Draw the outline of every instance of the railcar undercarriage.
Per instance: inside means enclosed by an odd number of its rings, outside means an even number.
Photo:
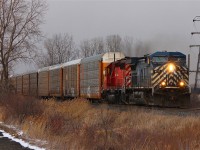
[[[115,89],[103,90],[102,96],[105,101],[112,104],[126,104],[147,105],[152,106],[171,107],[189,107],[190,105],[190,95],[187,91],[187,89],[173,88],[171,88],[159,89],[153,92],[152,93],[152,88],[128,88],[126,89]]]

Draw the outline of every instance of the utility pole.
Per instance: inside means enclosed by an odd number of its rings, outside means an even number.
[[[200,45],[190,45],[190,48],[195,47],[199,47],[199,51],[197,65],[197,70],[195,71],[189,71],[192,72],[196,72],[195,79],[194,91],[196,91],[198,84],[199,79],[200,81],[199,77],[200,71],[199,64],[200,66]]]
[[[200,45],[190,45],[190,48],[197,47],[199,48],[198,58],[197,65],[197,70],[195,71],[189,71],[192,72],[196,72],[195,79],[194,91],[196,91],[197,90],[198,82],[200,79],[199,80],[200,70]],[[193,20],[193,22],[198,21],[200,21],[200,16],[196,16]],[[200,32],[191,32],[191,35],[200,34]]]

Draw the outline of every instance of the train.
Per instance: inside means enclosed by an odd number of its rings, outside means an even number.
[[[22,94],[26,96],[33,96],[45,98],[52,97],[56,97],[62,99],[72,99],[81,97],[92,101],[101,102],[105,102],[113,104],[132,104],[153,105],[165,107],[188,107],[190,104],[191,87],[189,85],[189,69],[186,62],[186,55],[180,52],[157,51],[151,54],[148,54],[141,57],[127,57],[121,52],[107,52],[97,55],[71,61],[61,64],[42,68],[36,71],[20,75],[12,76],[9,79],[12,86],[16,94]]]

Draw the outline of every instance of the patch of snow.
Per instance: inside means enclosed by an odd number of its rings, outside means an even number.
[[[5,137],[9,139],[18,143],[24,147],[36,150],[46,150],[43,148],[39,148],[41,147],[34,146],[26,142],[21,139],[16,138],[8,133],[7,134],[4,130],[0,130],[1,133],[2,131],[3,137]]]
[[[22,134],[23,136],[23,131],[19,131],[17,134],[21,136]]]

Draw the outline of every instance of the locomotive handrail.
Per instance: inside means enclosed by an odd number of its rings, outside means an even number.
[[[152,87],[151,82],[151,76],[132,76],[133,83],[132,87],[149,87],[147,88]],[[134,85],[134,80],[135,78],[135,82],[138,83]]]

